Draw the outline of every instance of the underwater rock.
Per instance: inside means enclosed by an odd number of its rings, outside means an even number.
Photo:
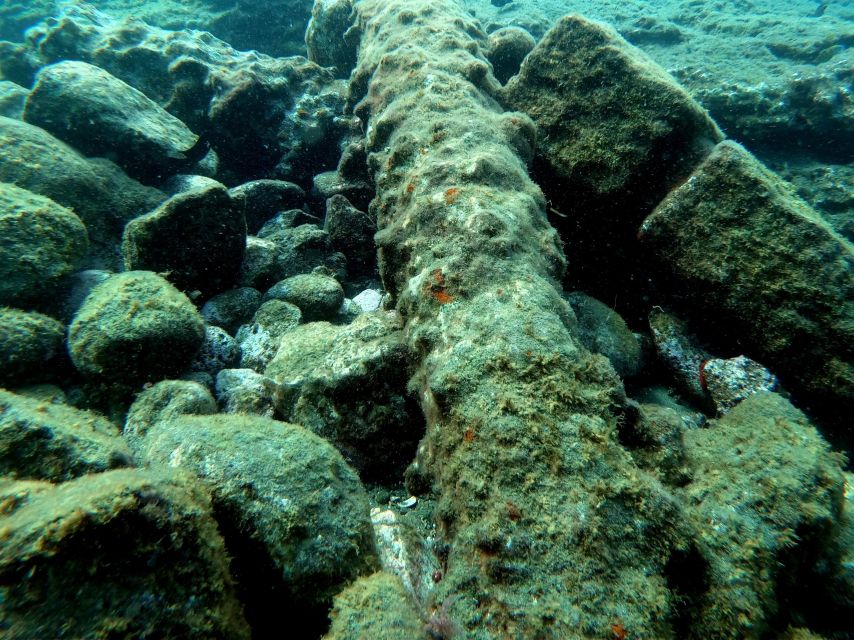
[[[532,35],[520,27],[510,26],[493,31],[489,36],[488,45],[485,54],[492,65],[496,79],[502,84],[506,84],[509,79],[519,71],[523,60],[536,47],[536,41]]]
[[[333,595],[350,580],[375,570],[377,563],[367,497],[357,475],[330,444],[300,426],[254,416],[218,415],[214,416],[186,416],[156,423],[145,436],[145,459],[151,463],[169,464],[195,473],[211,491],[215,513],[233,559],[232,568],[251,625],[271,628],[290,615],[299,615],[303,628],[311,628],[311,622],[324,619]]]
[[[56,404],[0,390],[0,474],[14,478],[60,482],[88,474],[134,465],[133,456],[114,425],[97,414],[79,410],[62,404]]]
[[[333,607],[330,615],[331,625],[327,634],[323,636],[323,640],[360,640],[366,638],[383,638],[383,640],[412,640],[426,636],[425,625],[414,606],[413,602],[394,575],[384,572],[379,572],[370,576],[359,578],[335,597]],[[447,638],[452,636],[437,636]]]
[[[694,478],[685,488],[686,518],[694,530],[694,557],[685,568],[693,572],[692,583],[705,585],[704,590],[684,593],[691,618],[691,628],[702,631],[702,637],[726,639],[752,639],[766,636],[781,605],[787,608],[786,616],[809,615],[812,604],[838,566],[838,558],[829,557],[841,516],[843,480],[839,454],[834,454],[802,414],[779,395],[762,391],[745,399],[721,419],[711,421],[708,428],[685,432],[686,462]]]
[[[369,181],[347,179],[338,169],[319,173],[313,177],[311,195],[322,203],[337,195],[342,196],[355,203],[361,208],[367,208],[374,194],[374,190]]]
[[[275,299],[287,302],[299,308],[304,321],[328,320],[335,317],[344,299],[344,292],[340,283],[332,277],[318,273],[299,274],[278,282],[264,294],[264,302]]]
[[[136,398],[129,408],[122,433],[129,446],[136,452],[140,451],[145,436],[150,428],[159,421],[172,419],[182,415],[208,415],[217,413],[217,404],[208,389],[198,383],[184,380],[163,380],[143,390]]]
[[[266,221],[256,234],[259,238],[263,238],[273,237],[277,234],[287,229],[294,228],[304,224],[311,224],[315,225],[319,224],[323,221],[317,216],[302,209],[290,209],[288,210],[279,212]]]
[[[234,284],[238,276],[246,248],[246,224],[242,209],[236,205],[223,185],[215,184],[200,189],[182,192],[170,198],[153,211],[130,221],[123,232],[122,253],[125,269],[164,272],[174,285],[185,292],[199,291],[204,297],[219,292]]]
[[[687,323],[673,314],[658,307],[651,310],[648,319],[652,337],[658,359],[672,376],[679,390],[701,407],[710,408],[710,398],[703,375],[703,365],[714,356],[701,346],[699,339],[692,333]]]
[[[266,375],[289,388],[278,400],[277,411],[287,419],[301,424],[336,445],[365,479],[392,478],[400,474],[412,458],[418,438],[422,436],[423,424],[416,406],[406,390],[406,375],[411,355],[402,335],[400,318],[394,311],[359,315],[350,325],[336,326],[322,321],[298,326],[289,333],[266,370]]]
[[[69,328],[68,347],[74,365],[84,374],[108,380],[125,381],[156,380],[179,373],[186,368],[200,347],[204,337],[204,322],[189,299],[158,275],[143,271],[133,271],[115,275],[93,289],[74,318]]]
[[[64,280],[82,261],[88,249],[88,235],[83,222],[71,211],[47,198],[10,184],[0,182],[0,305],[44,307],[52,303]]]
[[[326,215],[324,221],[324,230],[330,234],[333,248],[346,256],[349,275],[372,273],[375,268],[376,262],[376,248],[374,244],[373,237],[376,230],[376,224],[369,214],[354,207],[347,198],[342,195],[334,195],[326,201]]]
[[[562,233],[572,260],[572,284],[603,300],[612,300],[617,292],[624,297],[638,289],[629,278],[637,267],[635,228],[672,188],[689,174],[724,136],[707,114],[670,75],[608,26],[577,16],[562,17],[526,58],[518,75],[501,91],[501,98],[509,107],[529,114],[537,125],[537,174],[546,195],[565,217],[553,220]]]
[[[351,28],[352,0],[316,0],[312,9],[311,18],[305,31],[305,41],[309,60],[325,67],[332,67],[337,78],[347,78],[355,66],[358,46],[358,31]]]
[[[371,512],[371,519],[374,530],[378,554],[382,568],[399,579],[404,589],[415,602],[422,605],[428,601],[433,585],[440,580],[442,574],[439,560],[418,530],[391,509],[373,508]]]
[[[19,187],[44,196],[73,211],[86,225],[93,254],[88,261],[99,266],[115,267],[115,246],[127,221],[157,206],[165,197],[160,191],[140,184],[127,176],[114,163],[101,159],[87,159],[42,129],[21,121],[0,116],[0,145],[3,149],[0,159],[0,182],[13,183]]]
[[[338,117],[342,114],[344,81],[335,80],[331,72],[299,56],[276,59],[253,50],[241,51],[204,31],[170,31],[151,26],[132,17],[117,21],[87,4],[64,5],[57,16],[34,28],[21,56],[30,55],[38,67],[72,58],[97,66],[139,90],[208,141],[219,157],[221,171],[238,182],[263,176],[282,178],[302,183],[315,173],[333,167],[338,155],[337,140],[351,125]],[[271,21],[283,25],[298,25],[300,44],[306,25],[290,19]],[[258,19],[258,11],[271,12],[270,2],[258,3],[249,13]],[[245,28],[258,35],[257,24],[270,31],[271,20],[267,19]],[[33,80],[20,73],[13,80],[28,85]],[[307,20],[311,2],[299,0]],[[277,4],[292,4],[295,0],[277,0]],[[251,3],[240,1],[245,8]],[[246,49],[257,49],[256,43]]]
[[[616,373],[624,378],[634,377],[640,373],[642,366],[642,348],[638,337],[631,331],[622,317],[605,304],[581,292],[572,292],[566,296],[574,311],[577,319],[577,334],[584,347],[593,352],[601,354],[608,358]]]
[[[358,309],[359,313],[365,313],[375,311],[380,309],[385,294],[381,291],[376,289],[365,289],[352,298],[352,302]]]
[[[265,291],[277,282],[298,274],[311,273],[317,266],[327,269],[339,280],[343,280],[346,272],[346,260],[343,255],[334,250],[329,234],[313,224],[302,224],[296,227],[281,228],[262,238],[247,237],[246,254],[241,271],[240,280],[241,286],[248,286]]]
[[[243,287],[223,292],[212,297],[202,307],[201,314],[207,324],[221,327],[233,336],[240,326],[250,321],[260,305],[262,300],[262,295],[260,291],[249,287]]]
[[[762,166],[751,154],[735,143],[723,142],[683,185],[672,192],[642,224],[639,234],[649,256],[660,264],[658,284],[671,290],[671,297],[696,314],[702,314],[704,325],[718,342],[771,366],[790,390],[803,393],[819,412],[824,406],[837,415],[848,415],[854,408],[854,269],[854,249],[780,179]]]
[[[771,372],[760,364],[744,356],[740,356],[729,359],[711,359],[706,361],[701,365],[702,381],[713,401],[719,415],[725,414],[745,398],[761,391],[774,391],[777,387],[777,379]]]
[[[228,334],[224,329],[206,324],[204,341],[189,367],[191,372],[203,372],[215,377],[219,371],[232,366],[237,363],[240,358],[240,349],[235,339]]]
[[[57,367],[65,361],[65,326],[53,318],[39,313],[0,307],[0,386],[13,387],[35,382],[43,382],[55,378],[58,372]]]
[[[282,336],[296,327],[302,320],[302,313],[299,308],[292,304],[281,300],[269,300],[260,306],[249,323],[240,327],[237,332],[236,338],[241,350],[240,362],[242,367],[262,372],[278,351]]]
[[[0,80],[0,116],[3,116],[15,119],[22,119],[25,102],[29,93],[27,89],[19,85],[7,80]]]
[[[68,60],[44,67],[39,72],[25,107],[24,120],[42,128],[87,156],[109,157],[131,175],[147,182],[163,178],[188,163],[188,156],[199,139],[185,124],[134,88],[100,68],[85,62]]]
[[[146,637],[205,638],[212,640],[249,640],[250,634],[234,592],[222,538],[213,519],[208,495],[189,478],[152,470],[121,470],[92,474],[61,484],[0,481],[0,500],[6,507],[0,515],[3,543],[0,547],[0,614],[6,638],[20,640],[51,638],[109,638],[132,640]]]
[[[241,369],[223,369],[216,375],[215,388],[217,400],[224,413],[235,414],[253,415],[268,418],[274,418],[276,399],[283,392],[276,382],[252,369],[245,368]]]
[[[640,404],[637,409],[637,414],[633,420],[626,420],[620,427],[620,440],[630,451],[634,461],[643,469],[659,478],[662,482],[672,486],[683,486],[691,477],[685,463],[685,453],[683,435],[686,429],[684,417],[674,408],[657,404]]]
[[[279,212],[286,210],[292,210],[301,206],[305,199],[305,192],[297,185],[287,181],[265,179],[250,181],[228,190],[237,210],[242,210],[246,218],[246,225],[249,234],[257,235],[262,226]]]

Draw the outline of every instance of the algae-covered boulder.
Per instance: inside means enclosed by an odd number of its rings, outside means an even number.
[[[386,640],[416,640],[427,637],[425,625],[421,620],[410,595],[405,592],[398,578],[382,571],[369,576],[358,579],[335,597],[333,609],[330,613],[331,627],[322,640],[360,640],[368,638],[382,638]]]
[[[535,48],[536,40],[529,32],[519,26],[508,26],[493,31],[489,36],[486,55],[493,67],[493,72],[496,78],[503,84],[519,71],[524,58]]]
[[[27,100],[24,117],[27,122],[43,128],[87,156],[111,157],[130,174],[144,179],[161,178],[187,162],[187,154],[200,139],[187,126],[139,91],[99,67],[81,61],[66,60],[42,68],[37,75],[35,85]]]
[[[180,372],[189,364],[201,345],[204,337],[204,322],[189,299],[158,275],[144,271],[133,271],[115,275],[93,289],[74,318],[69,328],[68,345],[72,361],[79,370],[90,376],[126,381],[163,378]]]
[[[33,479],[59,482],[87,474],[133,465],[133,457],[114,425],[100,416],[64,405],[26,397],[0,390],[0,474],[23,479]]]
[[[52,318],[42,314],[0,307],[0,385],[13,386],[53,379],[56,373],[55,367],[60,363],[64,351],[65,325]]]
[[[422,435],[423,423],[416,406],[405,388],[411,353],[403,340],[399,315],[394,312],[378,312],[360,315],[351,325],[335,326],[325,322],[316,322],[298,326],[283,337],[278,353],[266,368],[266,375],[289,388],[278,400],[278,411],[288,419],[301,424],[334,443],[366,478],[392,477],[410,462],[418,439]]]
[[[673,186],[685,178],[723,136],[705,112],[673,78],[638,49],[626,42],[612,27],[572,14],[559,20],[524,60],[520,72],[508,82],[501,95],[507,107],[529,114],[537,126],[537,157],[534,168],[554,210],[561,213],[552,220],[565,240],[572,263],[572,284],[603,300],[633,301],[638,281],[631,278],[643,256],[636,256],[635,228]]]
[[[212,517],[209,498],[203,490],[187,478],[158,471],[122,470],[94,474],[56,485],[46,483],[0,481],[0,502],[5,505],[0,515],[0,630],[8,640],[29,640],[55,638],[108,638],[126,640],[155,637],[180,639],[247,640],[251,636],[235,596],[223,542]]]
[[[233,336],[240,326],[250,321],[253,315],[261,304],[262,298],[261,292],[249,287],[243,287],[235,289],[230,289],[212,297],[202,306],[201,313],[207,324],[220,327]]]
[[[642,351],[640,341],[629,328],[624,319],[612,309],[598,300],[579,292],[572,292],[566,296],[575,313],[578,323],[577,333],[582,344],[589,350],[606,356],[617,373],[623,377],[634,377],[640,372],[642,365]]]
[[[329,233],[333,247],[345,255],[347,259],[349,273],[369,273],[375,268],[376,260],[376,248],[372,237],[376,231],[376,222],[369,214],[356,208],[345,196],[337,194],[326,200],[326,214],[324,220],[324,230]]]
[[[94,253],[92,260],[104,265],[113,266],[115,259],[113,243],[119,238],[126,222],[156,206],[165,197],[159,190],[144,186],[127,176],[115,165],[107,160],[86,158],[42,129],[24,122],[0,116],[0,182],[7,182],[49,198],[74,212],[86,226]]]
[[[279,180],[263,179],[251,181],[230,189],[229,193],[236,208],[243,211],[246,218],[246,225],[249,233],[256,234],[265,222],[281,211],[290,210],[300,207],[305,199],[305,193],[302,188],[293,183]]]
[[[801,412],[776,393],[760,392],[744,400],[723,418],[711,422],[709,428],[687,431],[685,438],[686,463],[695,479],[684,488],[687,519],[694,529],[694,541],[699,558],[695,563],[692,583],[703,586],[702,591],[689,596],[693,630],[702,630],[703,637],[726,639],[765,637],[782,605],[790,609],[785,615],[809,614],[812,600],[837,565],[826,557],[841,518],[844,483],[839,454],[834,454]]]
[[[168,279],[180,289],[190,292],[197,289],[207,296],[227,289],[237,278],[245,251],[246,225],[243,210],[235,206],[224,185],[214,184],[176,194],[153,211],[129,222],[123,232],[122,251],[125,268],[129,270],[148,270],[168,273]]]
[[[273,299],[263,303],[257,310],[250,322],[240,327],[236,335],[241,351],[240,363],[242,367],[262,372],[277,353],[280,345],[282,336],[298,326],[302,320],[302,314],[299,308],[292,304],[281,300]]]
[[[252,625],[281,619],[286,611],[305,620],[322,619],[333,595],[350,580],[373,570],[376,560],[367,496],[356,474],[330,444],[299,426],[259,417],[217,415],[213,416],[184,416],[154,424],[145,437],[143,458],[152,463],[163,463],[193,471],[209,487],[217,516],[231,554],[235,557],[233,567]],[[266,576],[260,583],[257,576]]]
[[[305,321],[326,320],[334,318],[344,300],[344,292],[340,283],[330,276],[317,273],[299,274],[286,279],[271,287],[263,296],[266,301],[277,299],[291,304],[299,308]]]
[[[352,0],[315,0],[305,34],[308,59],[323,66],[333,68],[337,78],[346,78],[355,66],[358,36],[351,28]]]
[[[159,421],[172,419],[182,415],[209,415],[217,412],[217,404],[209,390],[197,382],[182,380],[163,380],[142,391],[136,398],[129,408],[122,433],[131,448],[136,452],[141,448],[143,439],[150,428]]]
[[[68,275],[80,262],[88,248],[88,237],[85,225],[73,212],[45,197],[37,195],[11,184],[0,183],[0,305],[44,304],[51,295],[56,293],[63,277]]]
[[[785,385],[833,408],[832,412],[846,414],[854,407],[854,247],[741,146],[724,141],[685,184],[673,191],[641,225],[639,234],[649,254],[660,264],[659,284],[670,289],[677,300],[702,321],[716,341],[731,349],[745,349],[747,355],[773,368]]]

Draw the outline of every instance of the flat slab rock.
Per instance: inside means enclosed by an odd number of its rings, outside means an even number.
[[[841,403],[839,408],[854,406],[854,248],[819,215],[795,195],[790,187],[736,143],[723,141],[683,185],[673,191],[642,224],[638,236],[662,268],[660,282],[668,284],[677,297],[704,314],[706,324],[715,321],[750,347],[748,354],[780,373],[784,383],[816,396]]]
[[[186,125],[139,91],[101,68],[85,62],[68,60],[45,67],[38,73],[36,83],[26,102],[24,120],[45,129],[86,155],[93,156],[110,156],[129,173],[137,176],[154,175],[176,169],[187,160],[187,154],[200,139]]]

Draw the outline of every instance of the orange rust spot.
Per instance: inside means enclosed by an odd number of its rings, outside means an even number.
[[[522,514],[520,508],[511,501],[507,500],[506,505],[508,516],[512,521],[517,521],[522,518]]]
[[[460,189],[456,187],[451,187],[444,192],[444,198],[447,205],[452,205],[457,201],[460,191]]]
[[[467,428],[464,433],[464,438],[465,442],[470,443],[474,441],[475,437],[474,430],[471,428]]]
[[[625,640],[628,636],[628,632],[626,628],[619,622],[611,623],[610,627],[614,640]]]
[[[428,281],[425,286],[425,292],[441,304],[446,304],[454,301],[454,296],[446,292],[445,279],[441,269],[437,268],[431,274],[431,281]]]
[[[411,194],[415,191],[415,187],[414,183],[409,183],[406,185],[406,189],[405,189],[407,194]]]

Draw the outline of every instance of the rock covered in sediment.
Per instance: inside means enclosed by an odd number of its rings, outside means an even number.
[[[566,296],[575,313],[577,321],[577,334],[582,344],[589,350],[606,356],[617,373],[622,377],[632,377],[640,373],[642,365],[642,348],[638,337],[631,331],[623,318],[608,306],[592,297],[580,292],[571,292]]]
[[[761,638],[770,629],[781,606],[810,615],[812,598],[838,569],[834,540],[841,515],[843,480],[839,454],[834,454],[805,416],[776,393],[760,392],[745,399],[721,419],[711,421],[707,428],[685,432],[686,465],[694,478],[681,492],[686,502],[686,520],[694,529],[695,558],[688,560],[693,583],[705,585],[703,591],[693,596],[696,608],[691,615],[691,626],[704,636],[724,639]]]
[[[149,429],[159,421],[172,419],[182,415],[209,415],[217,412],[217,404],[209,390],[199,383],[185,380],[163,380],[142,391],[136,398],[128,410],[123,429],[122,435],[134,451],[139,451],[145,436]]]
[[[572,263],[573,284],[603,299],[612,299],[617,292],[630,299],[638,284],[630,279],[642,257],[637,256],[635,228],[671,188],[687,176],[723,136],[703,108],[660,67],[639,50],[627,43],[612,27],[574,15],[559,19],[525,60],[520,71],[505,87],[500,95],[507,106],[529,114],[537,126],[537,172],[546,195],[565,218],[556,217],[554,224],[562,231]]]
[[[826,400],[837,414],[854,406],[854,267],[854,248],[793,192],[781,179],[767,170],[744,148],[730,141],[719,144],[711,156],[644,221],[639,233],[648,253],[661,268],[657,281],[691,312],[702,315],[705,325],[715,328],[714,340],[771,366],[787,387],[814,400]]]
[[[335,250],[344,254],[347,259],[348,271],[350,275],[369,273],[374,270],[376,263],[376,249],[373,239],[376,228],[376,223],[367,212],[356,209],[345,196],[338,194],[326,200],[326,215],[324,221],[324,230],[328,232]]]
[[[0,474],[14,478],[59,482],[85,475],[133,465],[133,456],[114,425],[96,414],[0,390]]]
[[[509,26],[494,31],[489,35],[488,47],[485,53],[493,67],[493,72],[497,80],[504,84],[519,71],[524,58],[536,47],[536,41],[530,33],[521,27]]]
[[[359,640],[363,638],[382,638],[386,640],[411,640],[425,636],[425,626],[411,597],[404,590],[396,576],[386,572],[379,572],[367,577],[363,577],[355,581],[335,597],[333,607],[330,613],[331,624],[328,633],[323,636],[323,640]]]
[[[55,379],[57,372],[56,368],[64,361],[65,325],[51,317],[39,313],[0,307],[0,385],[9,387]]]
[[[27,89],[13,82],[6,80],[0,80],[0,115],[16,119],[22,119],[25,103],[29,93]]]
[[[209,489],[230,552],[236,557],[233,566],[251,622],[281,620],[285,612],[300,613],[301,620],[324,616],[333,595],[349,581],[376,568],[376,558],[367,497],[357,475],[329,443],[299,426],[254,416],[218,415],[214,416],[186,416],[156,423],[145,436],[145,460],[170,465],[194,472]],[[269,582],[256,580],[259,575],[269,578]]]
[[[72,361],[79,370],[87,375],[109,380],[124,381],[155,380],[179,373],[184,370],[198,351],[204,338],[204,322],[189,299],[158,275],[145,271],[132,271],[115,275],[93,289],[75,316],[69,328],[68,345]]]
[[[215,377],[220,370],[236,365],[240,357],[240,348],[236,340],[220,327],[205,325],[205,336],[201,346],[190,365],[190,371],[195,372],[202,372]]]
[[[249,287],[242,287],[225,291],[210,298],[202,307],[201,313],[206,323],[215,326],[219,326],[233,336],[239,327],[249,321],[260,305],[262,300],[262,295],[260,291]]]
[[[40,638],[111,638],[129,640],[147,637],[206,638],[213,640],[248,640],[250,634],[236,597],[223,542],[211,513],[210,501],[204,490],[187,477],[155,470],[118,470],[92,474],[64,483],[0,481],[0,501],[5,505],[0,517],[3,543],[0,547],[0,582],[3,586],[0,612],[5,638],[20,640]]]
[[[705,361],[701,366],[702,382],[712,399],[719,415],[726,413],[739,403],[751,395],[763,391],[775,391],[778,383],[776,377],[767,369],[759,363],[744,356],[738,356],[734,358],[724,359],[715,358]]]
[[[284,391],[276,381],[252,369],[247,368],[237,369],[222,369],[217,375],[215,382],[215,389],[217,401],[223,413],[248,415],[272,418],[276,413],[276,400]]]
[[[305,202],[305,193],[302,188],[291,182],[279,180],[262,179],[248,182],[229,189],[229,194],[237,209],[242,211],[246,219],[247,230],[249,234],[256,235],[263,225],[281,211],[297,209]]]
[[[333,68],[336,77],[347,78],[355,66],[358,44],[358,32],[354,30],[351,18],[353,0],[316,0],[314,4],[305,35],[308,58],[321,66]]]
[[[10,184],[0,182],[0,305],[34,304],[41,307],[50,302],[63,283],[63,278],[82,262],[88,248],[88,236],[85,225],[73,212],[47,198]]]
[[[0,180],[46,197],[74,212],[86,226],[94,255],[90,256],[89,262],[111,267],[115,265],[115,245],[127,221],[157,206],[165,197],[160,191],[140,184],[126,175],[115,164],[103,159],[87,159],[67,145],[40,128],[24,122],[0,116],[0,146],[5,150],[0,156]]]
[[[48,131],[85,155],[111,158],[131,175],[150,181],[173,172],[188,162],[188,154],[200,139],[186,125],[139,91],[100,68],[82,61],[67,60],[43,67],[37,75],[35,84],[27,100],[24,115],[25,120]]]
[[[262,372],[278,351],[282,336],[296,327],[302,320],[302,314],[299,308],[289,302],[273,299],[263,303],[257,310],[250,322],[240,327],[235,335],[241,350],[240,366]]]
[[[406,389],[406,374],[411,354],[403,340],[400,318],[394,311],[359,315],[350,325],[336,326],[326,322],[315,322],[298,326],[285,336],[275,357],[266,368],[266,375],[289,388],[279,399],[277,408],[283,416],[308,428],[336,445],[366,478],[393,477],[411,461],[417,440],[422,434],[423,426],[414,403]]]
[[[199,291],[205,296],[225,290],[236,281],[244,256],[246,244],[246,226],[243,210],[232,201],[228,191],[223,185],[215,183],[201,188],[179,193],[170,198],[153,211],[130,221],[125,228],[122,243],[122,255],[126,270],[146,270],[166,273],[168,279],[180,289],[187,292]]]
[[[300,309],[303,320],[307,321],[326,320],[334,319],[344,299],[344,292],[340,283],[332,277],[318,273],[296,275],[277,283],[264,294],[264,301],[279,300],[292,304]]]
[[[705,350],[698,339],[691,331],[687,323],[672,313],[660,308],[654,308],[650,313],[648,318],[651,335],[658,359],[670,373],[679,390],[701,406],[707,406],[710,401],[703,375],[703,364],[712,358],[712,354]]]

